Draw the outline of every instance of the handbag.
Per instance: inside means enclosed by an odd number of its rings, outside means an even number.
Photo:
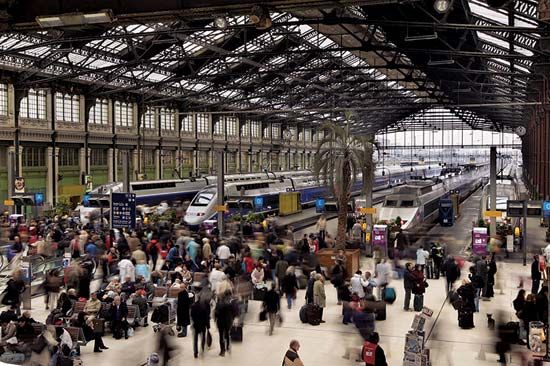
[[[266,310],[262,310],[259,314],[259,321],[262,322],[267,320],[267,312]]]

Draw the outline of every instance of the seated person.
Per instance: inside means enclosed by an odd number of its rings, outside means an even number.
[[[91,293],[90,299],[86,302],[86,304],[84,308],[84,313],[88,316],[92,317],[96,317],[100,310],[102,305],[101,306],[101,302],[97,297],[97,293]]]
[[[143,318],[143,325],[144,327],[148,326],[148,305],[145,291],[143,290],[138,290],[134,295],[133,293],[132,303],[133,305],[137,305],[139,309],[139,313],[142,320]]]
[[[16,334],[18,342],[27,343],[32,343],[35,338],[35,333],[32,324],[37,322],[31,318],[31,313],[26,310],[16,324],[17,327]]]
[[[135,283],[132,281],[130,276],[127,276],[125,279],[124,283],[122,283],[121,288],[121,292],[124,293],[128,295],[135,292]]]
[[[105,289],[106,292],[113,291],[117,293],[120,293],[121,289],[122,286],[118,277],[114,277],[109,283]]]
[[[18,319],[18,315],[17,317],[16,311],[14,307],[11,307],[7,309],[9,310],[4,311],[1,313],[0,314],[0,323],[2,320],[6,320],[7,322],[12,321],[17,321]]]
[[[59,297],[57,302],[57,306],[56,309],[60,311],[62,315],[63,316],[67,316],[67,315],[73,307],[73,303],[66,292],[62,292]]]
[[[13,349],[13,347],[17,345],[17,325],[13,320],[1,319],[0,320],[1,331],[0,336],[0,349],[1,353],[5,352],[8,349]]]
[[[73,301],[78,301],[79,299],[77,295],[77,293],[76,289],[72,288],[68,290],[67,295],[68,293],[68,298]]]

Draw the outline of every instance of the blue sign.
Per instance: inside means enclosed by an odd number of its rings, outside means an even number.
[[[110,208],[111,228],[124,229],[122,228],[135,229],[136,223],[136,195],[133,193],[111,193],[111,206]]]
[[[326,202],[324,198],[318,198],[317,197],[315,206],[316,208],[316,213],[324,213],[325,211],[325,204]]]
[[[42,206],[44,202],[44,194],[42,193],[35,193],[34,196],[35,205],[38,206]]]
[[[264,205],[264,197],[262,196],[258,196],[254,198],[254,205],[256,209],[262,209]]]
[[[543,201],[543,206],[542,204],[543,210],[543,218],[548,219],[550,219],[550,201]]]
[[[90,195],[86,194],[83,196],[83,200],[82,202],[85,207],[88,207],[89,205],[89,203]]]

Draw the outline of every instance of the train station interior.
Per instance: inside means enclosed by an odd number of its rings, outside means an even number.
[[[117,365],[121,366],[266,364],[288,366],[362,365],[373,366],[550,365],[549,302],[550,244],[550,0],[313,0],[93,1],[13,0],[0,2],[0,366]]]

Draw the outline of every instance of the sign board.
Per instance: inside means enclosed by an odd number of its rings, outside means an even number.
[[[502,212],[500,211],[485,211],[485,215],[486,217],[490,217],[501,218],[502,216]]]
[[[550,201],[543,201],[542,206],[542,210],[543,218],[548,219],[550,219]]]
[[[316,201],[315,205],[316,209],[316,213],[324,213],[325,211],[325,205],[326,201],[325,198],[317,198]]]
[[[35,206],[42,206],[44,203],[44,194],[42,193],[35,193],[34,196],[34,202]]]
[[[362,207],[364,208],[360,208],[359,210],[361,214],[376,214],[376,208],[370,207]]]
[[[523,217],[524,215],[524,211],[525,201],[513,200],[507,200],[506,213],[507,217]]]
[[[477,255],[487,255],[487,243],[488,233],[487,228],[483,227],[474,227],[472,231],[472,252]]]
[[[216,212],[225,212],[227,211],[227,207],[224,205],[216,205]]]
[[[374,225],[373,229],[372,238],[372,242],[373,248],[376,246],[380,247],[380,248],[384,254],[387,247],[387,225]]]
[[[93,177],[90,175],[85,175],[84,181],[85,185],[85,193],[90,193],[93,189]]]
[[[262,209],[264,205],[264,197],[262,196],[258,196],[254,198],[254,205],[256,209]]]
[[[540,218],[542,215],[542,202],[540,201],[527,201],[527,216],[530,217]]]
[[[15,202],[11,199],[8,199],[4,200],[4,205],[7,206],[14,206],[15,204]]]
[[[126,228],[131,229],[135,229],[136,223],[136,195],[133,193],[111,193],[110,198],[111,205],[110,210],[111,228],[116,228],[121,229]]]
[[[16,177],[14,181],[14,193],[17,194],[25,193],[25,178],[21,177]]]

